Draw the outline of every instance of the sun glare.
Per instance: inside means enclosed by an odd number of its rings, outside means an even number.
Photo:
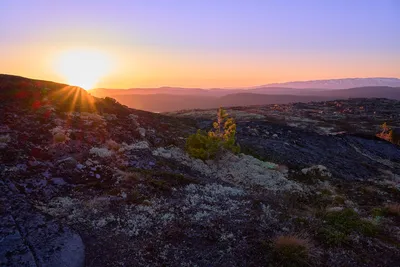
[[[68,84],[81,87],[87,90],[92,89],[101,78],[111,70],[111,62],[108,56],[104,53],[100,51],[88,49],[77,49],[65,51],[56,60],[56,71],[65,79]]]

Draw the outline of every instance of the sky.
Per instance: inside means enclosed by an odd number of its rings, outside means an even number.
[[[400,0],[392,0],[207,0],[84,0],[0,0],[0,73],[12,74],[34,78],[66,82],[66,78],[56,66],[62,54],[75,49],[98,52],[107,58],[108,69],[96,82],[95,87],[120,88],[172,86],[209,88],[216,87],[245,87],[277,82],[354,77],[400,77]],[[91,71],[91,66],[77,64],[76,72],[85,73]]]

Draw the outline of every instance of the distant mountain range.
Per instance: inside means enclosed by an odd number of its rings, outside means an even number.
[[[289,94],[300,95],[313,94],[317,91],[345,89],[361,87],[379,87],[383,86],[392,87],[400,87],[400,79],[396,78],[347,78],[343,79],[316,80],[306,81],[300,81],[281,83],[275,83],[243,88],[214,88],[210,89],[194,88],[170,87],[148,88],[113,89],[109,89],[101,88],[90,90],[91,93],[100,97],[115,95],[119,95],[140,94],[144,95],[151,94],[193,95],[222,96],[234,93],[243,93],[280,94]]]
[[[228,89],[215,88],[211,89],[171,87],[149,88],[113,89],[94,89],[89,91],[93,96],[102,97],[111,97],[123,104],[133,108],[156,112],[163,112],[180,110],[185,109],[200,109],[213,108],[221,106],[238,106],[272,104],[283,104],[293,102],[300,102],[321,101],[337,99],[358,98],[387,98],[400,100],[400,79],[394,78],[348,78],[346,79],[320,80],[299,82],[292,82],[277,84],[269,84],[250,88]]]
[[[305,89],[303,88],[312,89],[345,89],[358,87],[375,86],[379,86],[400,87],[400,79],[394,78],[374,77],[376,78],[354,78],[334,79],[316,80],[302,81],[298,81],[282,83],[273,83],[254,87],[256,88],[271,87],[284,87],[300,89]]]

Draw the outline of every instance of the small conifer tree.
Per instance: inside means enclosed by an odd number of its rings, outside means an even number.
[[[223,108],[219,108],[217,115],[217,121],[213,123],[213,129],[207,133],[198,129],[197,133],[189,136],[186,143],[186,149],[190,156],[201,159],[205,160],[209,159],[213,159],[220,153],[226,150],[236,153],[240,153],[240,147],[236,143],[236,124],[233,118],[229,118],[227,113]]]
[[[388,126],[386,122],[384,122],[381,126],[382,132],[378,133],[377,136],[378,137],[382,139],[386,140],[390,142],[393,142],[393,130]]]

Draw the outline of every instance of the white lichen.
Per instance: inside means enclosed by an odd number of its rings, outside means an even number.
[[[171,148],[158,148],[152,152],[153,155],[169,159],[173,159],[209,177],[215,177],[221,180],[239,185],[243,187],[260,186],[275,191],[292,190],[301,191],[303,190],[299,184],[286,178],[287,173],[282,173],[275,169],[277,165],[272,163],[262,161],[248,155],[240,154],[239,155],[227,154],[217,162],[213,161],[204,162],[198,159],[191,158],[179,148],[173,147]]]

